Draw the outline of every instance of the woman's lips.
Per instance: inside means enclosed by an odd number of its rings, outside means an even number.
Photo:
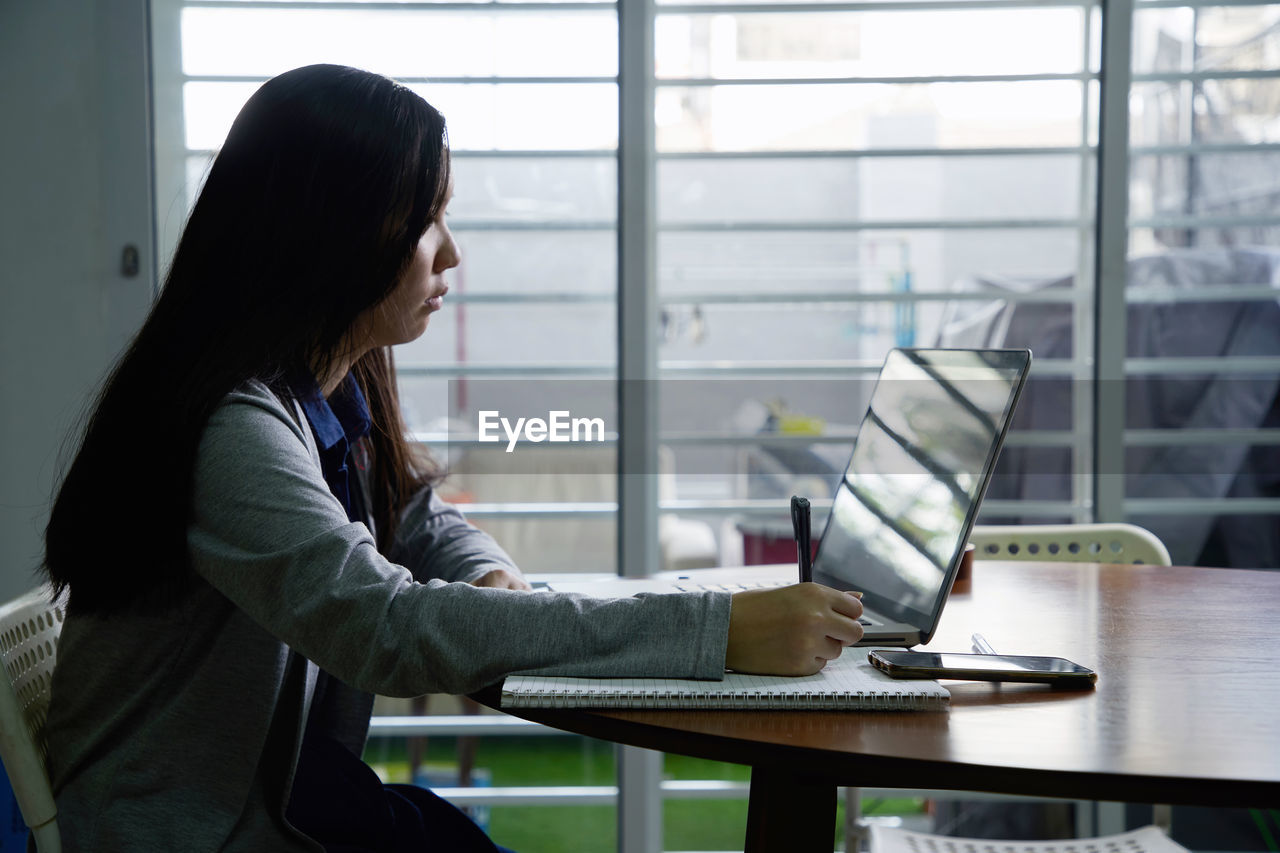
[[[444,286],[433,295],[426,300],[427,307],[432,311],[437,311],[441,309],[443,305],[443,298],[450,288]]]

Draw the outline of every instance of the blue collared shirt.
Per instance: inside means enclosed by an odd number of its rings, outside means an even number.
[[[323,476],[331,491],[343,505],[351,521],[359,520],[360,510],[353,500],[351,485],[350,465],[362,465],[363,453],[355,453],[358,440],[369,434],[372,425],[367,403],[358,385],[351,376],[347,376],[339,387],[328,399],[324,398],[314,380],[309,377],[296,385],[300,404],[318,444]]]

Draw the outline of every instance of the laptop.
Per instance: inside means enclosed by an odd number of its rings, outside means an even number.
[[[834,494],[832,508],[813,563],[813,581],[839,589],[863,592],[863,646],[912,646],[929,642],[936,628],[964,554],[966,544],[1027,377],[1032,354],[1027,349],[896,349],[887,354],[856,437],[850,459]],[[692,579],[685,580],[639,579],[550,583],[546,588],[604,597],[693,591],[702,588]],[[744,589],[785,585],[798,581],[794,566],[744,570]],[[734,585],[716,584],[709,588],[733,590]]]

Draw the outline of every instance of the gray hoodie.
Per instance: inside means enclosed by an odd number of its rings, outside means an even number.
[[[321,848],[287,824],[284,815],[303,732],[309,720],[359,754],[367,734],[373,693],[395,696],[470,692],[514,672],[719,679],[723,674],[730,606],[728,594],[714,593],[597,600],[566,594],[477,588],[466,583],[495,568],[514,568],[505,552],[427,489],[406,508],[389,560],[380,555],[366,525],[351,522],[324,480],[313,436],[300,416],[286,408],[266,387],[255,383],[229,396],[211,418],[198,448],[189,547],[197,578],[176,608],[150,615],[69,615],[60,642],[48,725],[49,765],[66,851],[315,851]],[[312,707],[319,668],[331,675],[320,706]],[[102,555],[105,564],[128,555]]]

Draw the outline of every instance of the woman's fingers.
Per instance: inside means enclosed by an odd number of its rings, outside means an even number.
[[[843,647],[855,644],[863,638],[863,627],[858,621],[864,611],[858,594],[837,591],[826,587],[818,586],[834,614],[838,617],[831,622],[831,629],[827,636],[838,643]],[[833,659],[839,655],[837,654],[827,659]]]
[[[862,636],[862,627],[856,620],[862,613],[861,602],[848,594],[812,583],[805,583],[780,589],[743,592],[733,595],[726,666],[737,671],[765,674],[794,675],[810,674],[819,670],[825,661],[837,658],[844,647],[858,642]]]
[[[863,608],[861,601],[861,593],[847,592],[842,592],[834,590],[828,590],[836,594],[831,598],[833,608],[855,621],[862,616]]]
[[[827,637],[841,645],[841,647],[854,645],[862,639],[863,633],[863,627],[855,620],[850,620],[846,617],[836,625],[828,632]]]
[[[531,590],[530,586],[522,576],[504,569],[495,569],[472,581],[472,586],[519,590]]]
[[[833,660],[839,657],[848,643],[827,637],[823,653],[818,655],[819,659],[826,661]]]

